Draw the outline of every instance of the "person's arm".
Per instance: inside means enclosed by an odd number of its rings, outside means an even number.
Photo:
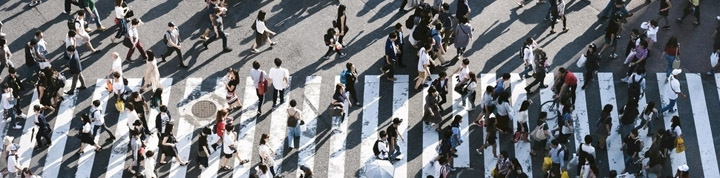
[[[172,47],[179,48],[181,47],[177,44],[175,42],[172,37],[173,37],[172,32],[169,32],[167,30],[165,35],[169,46]],[[180,38],[175,37],[178,39]]]
[[[557,98],[560,98],[564,96],[566,89],[567,91],[568,86],[567,84],[563,84],[560,91],[559,92],[557,96],[559,97]]]
[[[342,36],[346,35],[345,34],[345,28],[346,22],[345,24],[346,19],[346,15],[343,15],[340,19],[340,25],[339,30],[340,30],[339,34]]]
[[[670,4],[670,0],[664,0],[665,2],[665,3],[669,6],[663,9],[660,9],[660,11],[666,11],[673,7],[671,3]]]
[[[164,137],[162,141],[162,145],[167,146],[174,146],[174,145],[173,143],[169,143],[167,142],[168,140],[168,136]]]

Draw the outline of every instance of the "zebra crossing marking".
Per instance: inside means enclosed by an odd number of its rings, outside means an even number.
[[[87,154],[83,154],[78,161],[79,162],[75,176],[77,178],[87,178],[91,176],[92,168],[95,160],[95,156],[94,147],[90,146],[86,146],[84,150]],[[100,111],[102,116],[105,116],[105,112],[103,108],[106,108],[107,104],[107,100],[109,99],[109,93],[105,87],[107,79],[97,79],[93,93],[91,103],[96,100],[100,101],[100,107],[99,105]],[[96,134],[94,138],[99,145],[99,139],[102,132],[97,132],[100,134]]]
[[[335,178],[339,178],[344,177],[345,167],[344,169],[345,159],[345,151],[346,153],[345,141],[347,137],[347,133],[349,132],[348,127],[347,114],[348,116],[348,107],[343,107],[345,115],[341,122],[336,124],[339,125],[332,128],[338,127],[336,128],[340,131],[338,132],[333,131],[330,139],[332,140],[330,143],[330,155],[328,163],[328,177]],[[340,83],[339,76],[336,76],[332,85],[333,91],[336,83]],[[378,78],[378,76],[374,76],[366,75],[366,82],[368,79],[368,77],[373,77]],[[334,126],[337,119],[334,118],[332,122]],[[350,103],[346,100],[344,104],[346,106]]]
[[[620,124],[618,115],[617,110],[621,109],[617,104],[614,81],[612,73],[598,73],[598,82],[600,87],[601,105],[604,106],[609,104],[615,106],[611,112],[612,122],[612,127],[609,135],[606,140],[606,146],[609,168],[611,170],[615,170],[621,172],[625,169],[624,160],[624,156],[622,152],[615,150],[620,150],[620,146],[622,145],[622,137],[619,133]]]
[[[279,103],[276,109],[273,111],[271,120],[269,137],[270,135],[268,146],[274,151],[275,173],[280,174],[282,171],[282,165],[284,158],[286,145],[287,131],[287,126],[286,122],[288,117],[287,116],[287,109],[289,106],[290,99],[290,95],[294,93],[292,87],[291,89],[292,75],[288,79],[288,88],[284,88],[284,96],[283,103]]]
[[[237,130],[238,140],[238,145],[245,145],[243,146],[238,146],[237,152],[246,155],[240,157],[249,161],[249,162],[241,166],[239,164],[239,160],[234,161],[233,177],[237,177],[238,174],[241,177],[249,177],[253,161],[256,157],[252,155],[256,128],[257,112],[252,112],[252,110],[256,111],[257,107],[262,107],[262,101],[257,102],[259,99],[256,94],[254,82],[251,77],[246,77],[243,102],[243,106],[251,110],[244,112],[241,116],[241,128]],[[215,177],[216,177],[217,171],[213,172],[207,172]],[[217,152],[222,152],[220,148]],[[219,166],[213,170],[218,170]],[[206,175],[204,171],[202,176]]]
[[[707,102],[705,100],[705,96],[703,88],[703,83],[699,73],[685,73],[689,92],[689,98],[691,101],[692,111],[694,115],[693,120],[695,124],[695,130],[697,134],[699,153],[700,159],[702,163],[702,169],[705,177],[711,177],[720,175],[720,171],[718,170],[718,166],[714,142],[711,130],[712,130],[709,119]],[[720,86],[717,79],[716,81],[716,86]]]
[[[408,106],[409,84],[409,77],[406,75],[395,75],[396,81],[394,81],[393,94],[393,117],[390,118],[399,118],[404,120],[398,127],[398,132],[400,132],[404,139],[398,141],[397,145],[402,154],[407,154],[408,150],[407,148],[408,130],[408,124],[409,120],[408,115]],[[393,176],[395,178],[407,178],[407,156],[401,156],[401,159],[395,162],[394,163],[395,168]]]
[[[296,176],[299,177],[303,171],[299,169],[299,166],[303,166],[307,167],[311,170],[314,170],[315,151],[316,145],[315,141],[316,139],[318,113],[321,108],[320,103],[321,86],[322,76],[307,76],[304,88],[304,99],[302,113],[301,117],[305,124],[306,129],[302,133],[300,136],[299,141],[300,146],[298,156],[298,169]]]
[[[20,140],[19,145],[23,145],[18,150],[17,154],[19,157],[18,161],[22,167],[29,167],[32,157],[32,153],[34,149],[35,145],[33,137],[36,136],[34,132],[38,132],[38,129],[34,128],[35,126],[34,121],[37,116],[35,115],[33,110],[33,106],[40,104],[38,93],[37,89],[33,89],[33,94],[31,102],[28,108],[27,115]],[[8,126],[13,125],[11,120],[6,121],[0,121],[0,129],[4,129]],[[4,138],[4,136],[1,137]]]
[[[529,178],[532,177],[532,159],[530,155],[531,147],[530,142],[519,141],[516,143],[514,143],[515,153],[515,157],[522,166],[524,168],[523,172],[527,174]],[[524,88],[526,87],[526,80],[521,80],[519,74],[511,74],[511,81],[516,81],[512,86],[512,97],[511,101],[514,105],[513,109],[515,112],[519,111],[521,105],[523,101],[527,100],[527,94]],[[525,131],[529,134],[533,127],[529,127],[528,122],[529,118],[524,118],[526,121],[525,125],[528,129]],[[512,122],[513,126],[516,130],[521,126],[516,123],[521,118],[515,118],[516,122]],[[484,93],[479,93],[475,96],[480,96],[482,97]],[[483,89],[485,86],[478,85],[478,88]],[[481,107],[477,109],[482,109]]]
[[[62,160],[65,150],[65,144],[57,144],[60,143],[65,143],[68,138],[68,134],[67,134],[70,130],[70,126],[71,122],[74,117],[74,110],[76,105],[77,95],[77,91],[74,95],[70,95],[65,97],[65,98],[61,103],[58,109],[56,109],[57,114],[54,125],[52,137],[53,143],[48,149],[54,151],[49,151],[46,158],[46,162],[43,171],[43,177],[58,177]],[[71,87],[67,85],[63,90],[63,92],[65,88],[69,89]],[[72,80],[66,80],[66,83],[72,82]]]
[[[451,91],[453,99],[449,102],[452,103],[452,108],[451,123],[455,115],[458,115],[462,116],[462,120],[460,123],[460,129],[461,131],[460,136],[463,141],[469,141],[468,112],[467,108],[461,105],[464,98],[460,94],[453,90]],[[458,157],[454,158],[453,163],[454,168],[465,168],[470,166],[470,160],[469,143],[464,143],[466,144],[461,144],[455,147]],[[453,75],[450,80],[453,86],[460,84],[454,78],[458,75]],[[471,103],[475,103],[470,101],[469,102],[470,97],[466,103],[468,106],[472,107]]]
[[[488,178],[492,170],[495,166],[494,162],[498,159],[494,155],[499,155],[500,148],[499,147],[499,137],[497,136],[497,132],[493,133],[496,137],[495,136],[496,150],[499,152],[493,153],[492,145],[489,145],[489,148],[482,150],[483,154],[482,154],[485,165],[484,168],[484,174]],[[480,74],[480,86],[485,86],[485,87],[481,87],[481,92],[485,92],[486,86],[490,85],[496,86],[496,74]],[[483,137],[483,141],[481,145],[484,145],[487,141],[488,136],[487,131],[487,127],[482,127],[484,139]],[[496,117],[492,113],[490,117]],[[489,118],[484,118],[487,119]]]
[[[110,157],[108,160],[109,161],[106,174],[105,176],[108,177],[117,178],[122,177],[123,171],[126,167],[125,162],[127,156],[130,151],[128,151],[129,147],[128,145],[130,141],[129,138],[129,127],[127,126],[128,112],[132,112],[126,109],[122,112],[120,112],[116,126],[115,130],[115,134],[117,139],[113,144]],[[141,83],[141,79],[128,78],[128,85],[133,91],[137,91],[140,87]],[[42,177],[48,177],[47,175]]]
[[[439,144],[439,138],[438,134],[431,125],[425,125],[423,119],[423,128],[422,132],[423,134],[423,144],[422,161],[421,166],[422,164],[422,177],[426,177],[429,175],[434,175],[435,172],[433,162],[438,155],[437,151],[435,149]],[[423,110],[422,117],[424,117],[425,113],[425,106],[426,102],[425,99],[428,95],[428,91],[427,91],[429,87],[422,89],[422,96],[421,101]],[[440,76],[435,75],[431,75],[431,78],[434,80]]]
[[[669,83],[665,83],[666,79],[665,73],[657,73],[658,89],[659,89],[660,97],[662,101],[661,108],[668,104],[669,101],[665,93],[667,89]],[[674,169],[683,164],[687,164],[686,152],[676,153],[674,148],[673,150],[668,151],[670,159],[671,165],[671,169]],[[667,113],[663,114],[664,118],[665,128],[667,129],[671,129],[671,118],[679,113],[679,108],[676,102],[675,108],[677,108],[675,113]],[[678,99],[680,99],[678,95]]]
[[[378,138],[378,134],[382,129],[378,127],[379,101],[380,97],[379,93],[380,83],[380,78],[373,76],[365,76],[364,88],[362,114],[361,146],[360,153],[360,162],[363,167],[370,162],[375,159],[372,147],[373,149],[374,144]],[[389,139],[388,142],[389,145]]]

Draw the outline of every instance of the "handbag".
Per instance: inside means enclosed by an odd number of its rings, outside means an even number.
[[[115,107],[118,112],[123,112],[124,110],[124,104],[122,100],[117,100],[115,104]]]
[[[545,134],[542,128],[544,127],[546,123],[544,123],[541,125],[536,127],[536,129],[530,134],[532,135],[534,139],[539,141],[547,139],[548,136]]]
[[[718,63],[719,58],[720,60],[720,55],[716,52],[715,52],[711,54],[710,59],[711,63],[711,67],[715,67]]]
[[[681,152],[685,151],[684,139],[680,136],[676,138],[676,153],[683,153]]]
[[[585,64],[587,59],[585,55],[583,53],[583,56],[582,54],[576,63],[576,66],[579,67],[583,67]]]
[[[264,72],[261,72],[260,77],[258,84],[258,94],[260,95],[264,95],[268,90],[268,82],[264,77]]]
[[[109,79],[107,79],[106,82],[106,88],[109,93],[112,93],[114,89],[113,86],[112,81]]]
[[[456,85],[455,84],[454,91],[455,91],[462,95],[465,95],[468,91],[467,87],[467,83],[461,83]]]
[[[550,156],[545,156],[547,157],[544,157],[543,161],[542,170],[543,172],[547,172],[550,168],[552,164],[552,160]]]
[[[681,62],[680,59],[676,58],[673,62],[672,67],[674,69],[680,69]]]

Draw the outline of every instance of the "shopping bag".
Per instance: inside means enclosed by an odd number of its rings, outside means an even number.
[[[112,93],[114,88],[113,89],[113,85],[110,79],[107,79],[106,82],[106,88],[109,93]]]
[[[720,57],[718,53],[716,52],[714,53],[712,53],[710,59],[711,63],[711,67],[715,67],[718,63],[718,61]]]
[[[561,178],[570,178],[568,172],[569,171],[562,171],[561,176]]]
[[[680,69],[681,61],[678,59],[676,59],[674,60],[672,65],[673,69]]]
[[[124,110],[124,102],[123,104],[122,100],[117,100],[115,104],[115,107],[118,112],[123,112]]]
[[[685,150],[684,139],[682,137],[678,136],[676,140],[676,153],[681,153]]]
[[[545,172],[549,170],[552,164],[552,160],[551,157],[547,156],[545,157],[544,158],[542,167],[542,171]]]
[[[495,176],[497,175],[496,168],[492,168],[491,172],[491,176],[493,177],[497,177]]]
[[[585,65],[587,59],[585,55],[583,53],[583,56],[582,54],[576,63],[577,67],[581,68],[582,67]]]

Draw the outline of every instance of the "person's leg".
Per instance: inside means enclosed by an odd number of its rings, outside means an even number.
[[[92,136],[95,137],[97,136],[97,131],[102,127],[98,126],[93,126],[93,132]]]
[[[125,57],[126,60],[131,60],[132,54],[134,53],[136,46],[137,45],[132,45],[134,46],[131,46],[126,55],[126,59]]]
[[[205,41],[203,44],[204,47],[207,48],[207,45],[213,42],[218,39],[218,34],[214,34],[216,35],[211,36],[206,40]]]
[[[273,94],[273,101],[272,99],[273,103],[273,107],[277,105],[277,98],[280,90],[276,89],[274,89]]]
[[[350,97],[356,104],[360,102],[359,101],[357,98],[357,93],[354,87],[354,84],[348,84],[348,88],[347,86],[346,88],[350,94]]]
[[[664,107],[661,109],[660,113],[665,113],[663,112],[668,111],[672,109],[673,109],[673,108],[675,105],[676,99],[669,99],[669,104]]]
[[[601,17],[608,18],[609,16],[609,14],[611,10],[614,6],[614,0],[609,0],[607,5],[602,11],[600,15]]]
[[[80,87],[85,88],[86,88],[86,86],[83,74],[82,73],[78,74],[80,76],[78,77],[81,85]]]
[[[400,12],[404,12],[406,11],[405,8],[406,5],[408,0],[402,0],[401,6],[400,6],[399,10]]]
[[[139,39],[138,42],[136,45],[136,46],[143,58],[143,59],[147,59],[149,56],[148,57],[145,51],[143,45],[142,47],[142,43]],[[154,57],[156,56],[151,56]]]
[[[294,131],[295,133],[294,128],[296,127],[286,127],[288,128],[287,131],[287,141],[288,139],[287,143],[289,148],[294,148]]]
[[[697,6],[695,7],[695,11],[694,15],[696,18],[696,23],[699,23],[700,21],[700,10],[699,6]]]
[[[99,29],[104,28],[102,25],[100,17],[99,18],[100,14],[98,12],[96,8],[94,8],[92,9],[94,14],[95,14],[95,23],[97,28]]]
[[[180,59],[180,62],[183,63],[184,63],[184,59],[182,54],[182,50],[178,48],[172,47],[174,48],[170,48],[175,51],[176,51],[177,54]]]
[[[331,55],[332,55],[335,50],[334,51],[334,47],[328,47],[328,49],[324,56],[325,58],[329,58],[330,56]]]
[[[37,131],[39,132],[36,132],[35,137],[36,142],[35,147],[38,148],[42,146],[43,146],[42,143],[42,139],[43,137],[41,131]]]
[[[258,102],[257,111],[260,112],[261,112],[262,105],[264,102],[264,95],[260,95],[259,92],[259,91],[256,87],[256,95],[258,98]]]
[[[670,75],[673,69],[672,65],[673,65],[675,59],[676,58],[667,54],[664,55],[664,56],[667,62],[666,79]]]
[[[64,7],[64,13],[72,13],[70,12],[71,10],[71,4],[72,0],[65,0]]]
[[[166,46],[166,52],[162,54],[161,55],[161,59],[164,63],[166,60],[165,58],[170,56],[172,53],[176,51],[174,47]]]
[[[79,79],[79,74],[73,74],[73,78],[71,84],[70,91],[69,89],[68,93],[74,93],[78,79]]]
[[[227,45],[227,37],[225,32],[222,32],[221,31],[220,36],[222,39],[222,41],[223,49],[229,49]]]
[[[280,104],[285,103],[284,97],[285,89],[283,89],[279,91],[279,98],[280,96],[279,100],[280,98]]]

